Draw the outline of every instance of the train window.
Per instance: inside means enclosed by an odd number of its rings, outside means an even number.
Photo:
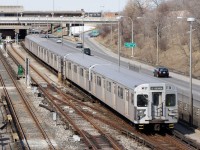
[[[175,94],[166,94],[166,106],[175,106],[176,104],[176,99],[175,96],[176,98]]]
[[[147,107],[148,105],[148,95],[137,95],[137,106],[140,107]]]
[[[68,65],[68,69],[71,70],[71,63],[69,61]]]
[[[111,82],[107,81],[106,85],[107,87],[107,91],[111,92]]]
[[[154,106],[158,106],[159,104],[159,99],[160,93],[153,93],[153,104]]]
[[[80,68],[80,75],[83,76],[83,68]]]
[[[131,93],[131,103],[134,104],[134,95],[135,94]]]
[[[122,89],[119,85],[118,88],[118,95],[122,100],[123,98],[123,87]]]
[[[78,66],[74,65],[74,72],[77,73],[77,67]]]
[[[97,85],[101,86],[101,77],[97,76]]]

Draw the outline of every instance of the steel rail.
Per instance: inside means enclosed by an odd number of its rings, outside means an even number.
[[[132,132],[127,130],[121,129],[121,132],[125,132],[123,133],[127,132],[125,133],[130,132],[127,134],[133,135],[134,134],[134,137],[138,139],[138,141],[142,141],[141,142],[146,144],[144,145],[147,145],[152,148],[163,149],[163,147],[155,142],[158,142],[154,140],[156,139],[152,138],[150,141],[150,139],[146,139],[145,141],[145,137],[141,136],[143,137],[140,137],[136,135],[135,134],[135,133]],[[180,148],[182,144],[182,149],[184,145],[185,146],[188,147],[184,144],[179,143],[181,142],[177,143],[175,141],[171,140],[167,142],[171,143],[169,142],[172,141],[170,142],[175,144],[173,145],[177,145],[175,146]],[[72,96],[70,99],[71,101],[72,99],[75,100]],[[116,127],[113,123],[112,125]],[[73,107],[74,109],[76,108],[74,107]],[[64,102],[66,101],[61,101]],[[83,113],[82,111],[81,113]]]
[[[94,123],[96,122],[93,122],[83,113],[73,105],[73,103],[68,101],[71,107],[75,110],[85,119],[93,125],[99,132],[100,133],[105,136],[110,143],[113,147],[114,149],[118,150],[122,149],[122,146],[117,143],[113,138],[106,133],[102,131],[103,130]],[[81,135],[85,138],[87,139],[87,143],[91,146],[92,144],[87,138],[84,133],[80,130],[78,128],[74,123],[71,123],[74,121],[70,121],[70,123],[74,125],[75,128],[76,126],[76,130],[80,132],[80,136]],[[37,73],[50,85],[52,84],[43,76],[45,75],[42,75],[31,63],[30,66],[36,73]],[[57,92],[61,95],[64,100],[60,100],[63,102],[67,102],[65,101],[68,100],[69,97],[65,97],[67,96],[62,93],[64,92],[61,92],[57,87],[53,87],[56,89],[56,93]],[[49,99],[52,99],[52,97],[50,96],[49,95],[41,85],[39,85],[40,90],[44,93],[46,93],[46,97],[47,95]],[[16,52],[21,58],[22,59],[24,60],[23,56],[17,52],[15,50],[15,54]],[[56,108],[62,112],[60,108],[58,107]],[[71,120],[70,118],[65,115],[64,116]],[[52,101],[55,106],[57,104],[53,102],[53,99]],[[70,97],[71,100],[74,97]],[[37,82],[35,79],[34,82]],[[12,48],[14,49],[13,46]],[[94,148],[95,150],[95,147]]]
[[[57,112],[58,112],[67,118],[68,119],[64,121],[67,122],[69,121],[72,125],[79,133],[83,138],[86,143],[87,143],[88,147],[90,147],[95,150],[99,149],[95,147],[97,146],[93,145],[93,144],[87,137],[82,130],[79,129],[77,125],[76,127],[76,125],[71,119],[71,118],[66,115],[63,111],[53,100],[53,99],[52,95],[47,93],[44,88],[40,85],[39,84],[39,88],[44,94],[45,92],[45,96],[50,100],[50,103],[53,103],[54,107],[55,110],[56,108]],[[30,66],[34,71],[40,75],[40,77],[42,77],[44,81],[45,81],[50,85],[52,84],[44,77],[46,76],[41,75],[35,67],[31,64],[30,65]],[[25,60],[24,59],[23,56],[22,56],[18,53],[15,50],[15,53],[21,57],[21,59]],[[35,83],[37,83],[37,80],[34,79],[34,77],[32,78]],[[57,89],[58,91],[60,90],[58,89]],[[9,51],[9,48],[8,49]]]
[[[5,62],[2,61],[2,63],[6,69],[10,77],[18,92],[23,100],[23,102],[24,102],[26,106],[33,118],[35,122],[42,134],[44,139],[45,139],[49,146],[51,150],[55,149],[55,148],[51,142],[47,134],[39,122],[39,121],[36,116],[30,105],[27,101],[23,93],[20,89],[14,78],[13,78],[11,73],[9,71],[7,66]]]
[[[142,141],[141,142],[146,144],[144,145],[147,145],[152,148],[158,147],[156,148],[160,149],[164,148],[163,147],[154,143],[157,142],[154,140],[152,141],[153,143],[151,143],[147,140],[142,139],[144,138],[143,136],[143,138],[136,135],[133,136],[136,137],[137,136],[138,141]],[[182,149],[184,146],[188,147],[184,144],[183,143],[182,148],[181,145],[182,144],[178,141],[180,143],[176,143],[175,141],[168,139],[169,143],[174,143],[172,144],[177,145],[175,146],[180,148],[181,146]],[[121,132],[125,132],[124,133],[130,132],[131,133],[128,133],[132,135],[133,133],[129,131],[122,129],[121,128]],[[74,98],[70,98],[72,101],[72,99],[75,100]],[[113,123],[112,126],[115,126]],[[158,146],[155,146],[156,145]]]
[[[20,135],[20,137],[23,141],[23,138],[25,142],[24,144],[26,147],[27,148],[30,150],[31,149],[27,141],[27,139],[25,135],[22,127],[20,123],[14,108],[12,104],[11,99],[6,88],[4,87],[6,87],[1,75],[0,76],[0,81],[2,85],[4,88],[3,88],[5,96],[6,96],[7,100],[10,105],[9,104],[12,114],[14,115],[14,119],[16,123],[16,125]]]

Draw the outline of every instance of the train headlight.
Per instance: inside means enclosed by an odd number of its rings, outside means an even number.
[[[139,120],[147,115],[145,113],[146,110],[144,109],[139,109],[141,110],[137,110],[137,115],[139,119]]]

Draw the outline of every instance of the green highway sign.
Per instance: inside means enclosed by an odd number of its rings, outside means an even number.
[[[57,30],[57,32],[61,32],[62,30],[62,28],[60,26]]]
[[[134,43],[130,42],[126,42],[125,44],[124,42],[124,46],[127,48],[132,48],[136,47],[136,43],[132,42]]]

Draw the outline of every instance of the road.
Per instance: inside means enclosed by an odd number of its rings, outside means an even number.
[[[156,79],[161,81],[159,82],[166,82],[174,84],[177,87],[178,91],[179,100],[183,100],[182,101],[187,103],[190,104],[189,99],[188,101],[189,91],[189,78],[182,75],[177,74],[172,72],[170,72],[170,77],[168,78],[158,78]],[[86,34],[84,36],[84,43],[85,47],[89,47],[91,50],[91,54],[105,59],[113,63],[119,64],[118,63],[118,55],[113,53],[97,43],[93,40]],[[134,60],[132,60],[120,57],[120,67],[123,67],[128,68],[129,64],[130,63],[135,65],[139,67],[137,68],[141,68],[140,71],[141,72],[146,74],[150,76],[155,79],[155,77],[153,77],[153,66],[151,66],[137,62]],[[200,86],[200,81],[195,79],[193,79],[193,87],[192,85],[193,90],[194,106],[200,108],[200,96],[199,92]],[[64,40],[63,42],[63,46],[67,46],[68,48],[77,52],[78,51],[82,52],[82,49],[78,48],[76,48],[76,43]],[[50,40],[56,41],[56,39],[52,39],[52,37]]]

